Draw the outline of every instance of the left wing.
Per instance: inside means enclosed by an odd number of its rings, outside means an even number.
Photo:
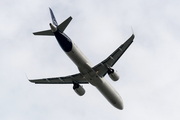
[[[133,33],[132,36],[123,44],[119,47],[108,57],[103,61],[95,66],[93,68],[94,72],[95,70],[97,74],[101,77],[105,76],[108,70],[108,68],[113,66],[118,60],[127,49],[131,44],[132,43],[135,36],[134,35]]]
[[[34,83],[37,84],[73,84],[73,82],[76,82],[80,84],[88,84],[89,82],[79,73],[77,74],[71,75],[64,77],[56,77],[50,78],[36,79],[30,79],[29,81]]]

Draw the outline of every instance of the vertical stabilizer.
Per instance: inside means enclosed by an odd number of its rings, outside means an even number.
[[[59,31],[63,33],[66,28],[72,19],[71,15],[69,18],[68,18],[63,22],[59,25],[58,24],[55,17],[51,8],[49,8],[52,20],[53,24],[59,29]]]
[[[56,26],[58,26],[58,24],[52,10],[50,9],[52,8],[49,8],[52,20],[52,23]]]

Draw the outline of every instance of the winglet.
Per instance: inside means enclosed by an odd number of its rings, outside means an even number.
[[[134,35],[134,32],[132,27],[131,25],[132,34]]]
[[[24,73],[27,79],[28,79],[27,75],[28,74]]]
[[[28,79],[28,77],[26,73],[25,74],[26,77],[31,83],[30,79]]]
[[[132,35],[131,37],[133,37],[133,40],[135,36],[134,33],[132,26],[131,25]]]

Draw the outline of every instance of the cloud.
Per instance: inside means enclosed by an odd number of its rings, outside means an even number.
[[[0,114],[2,119],[56,119],[118,119],[152,119],[156,120],[163,119],[178,119],[179,103],[179,62],[180,58],[179,49],[179,17],[178,13],[179,9],[178,5],[179,1],[141,1],[143,0],[134,1],[130,0],[126,1],[85,1],[81,0],[75,1],[70,0],[64,1],[44,1],[40,0],[36,1],[28,0],[24,1],[20,0],[12,1],[2,1],[0,8],[1,17],[0,22],[1,29],[0,30],[0,77],[1,81],[0,88],[0,99],[1,109]],[[72,16],[73,20],[65,31],[66,33],[92,62],[96,64],[103,60],[128,38],[131,34],[131,26],[132,26],[136,37],[133,43],[117,63],[114,67],[122,78],[117,82],[113,82],[106,76],[108,80],[116,89],[122,97],[124,101],[125,107],[123,111],[118,110],[109,104],[105,98],[100,94],[96,88],[90,85],[83,85],[86,90],[86,94],[82,97],[77,96],[74,92],[71,85],[36,85],[28,82],[24,74],[25,71],[30,78],[36,78],[56,76],[64,76],[78,72],[76,67],[61,49],[53,37],[43,37],[33,36],[31,32],[48,29],[51,21],[48,7],[52,7],[59,24],[68,17]]]

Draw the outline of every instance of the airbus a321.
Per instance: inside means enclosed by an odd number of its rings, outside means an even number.
[[[35,35],[40,35],[55,36],[57,40],[57,41],[63,50],[72,61],[74,62],[78,69],[80,73],[63,77],[44,78],[40,79],[30,79],[29,81],[34,83],[37,84],[72,84],[73,86],[74,91],[80,96],[84,95],[85,91],[81,84],[89,84],[89,83],[97,88],[110,103],[115,107],[121,110],[123,109],[123,101],[121,97],[118,93],[109,83],[104,77],[107,73],[113,81],[117,81],[119,78],[119,76],[116,71],[112,68],[113,66],[131,44],[132,43],[135,36],[132,34],[130,38],[121,45],[109,56],[104,60],[98,64],[97,65],[93,65],[87,58],[73,42],[64,32],[65,29],[68,25],[72,19],[72,17],[67,18],[66,20],[59,25],[58,24],[54,15],[51,9],[49,7],[52,20],[52,23],[49,24],[51,29],[33,33]]]

